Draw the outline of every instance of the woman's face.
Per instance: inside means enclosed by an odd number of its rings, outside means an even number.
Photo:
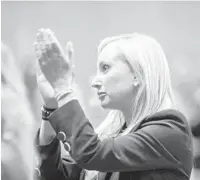
[[[109,44],[101,51],[98,57],[97,70],[97,75],[94,80],[92,84],[92,86],[96,88],[97,90],[97,94],[101,102],[101,106],[104,108],[115,109],[121,110],[128,107],[132,107],[133,102],[136,91],[136,89],[134,86],[134,81],[136,81],[132,72],[128,64],[124,59],[124,58],[117,47],[113,44]]]

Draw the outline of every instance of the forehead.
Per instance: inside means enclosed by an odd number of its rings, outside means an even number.
[[[99,54],[98,57],[98,61],[97,63],[99,64],[104,62],[108,62],[106,63],[111,62],[109,63],[115,62],[119,60],[122,60],[123,56],[122,52],[121,52],[119,47],[115,44],[113,43],[109,43],[111,44],[106,45]]]

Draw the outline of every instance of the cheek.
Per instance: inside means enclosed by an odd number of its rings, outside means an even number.
[[[130,91],[132,88],[132,82],[130,76],[127,72],[125,73],[124,74],[122,70],[121,72],[119,71],[113,71],[109,73],[110,74],[105,77],[105,86],[106,90],[107,90],[112,93],[113,92],[118,93],[122,93],[128,91]]]

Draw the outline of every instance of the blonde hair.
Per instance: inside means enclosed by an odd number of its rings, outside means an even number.
[[[29,104],[26,95],[26,90],[25,86],[23,82],[23,77],[16,59],[14,59],[12,53],[8,47],[1,42],[1,64],[2,66],[1,71],[2,105],[2,116],[1,114],[2,122],[2,131],[1,133],[2,137],[1,141],[2,147],[2,156],[1,160],[2,168],[2,178],[6,180],[12,179],[27,180],[32,180],[34,171],[35,161],[35,152],[33,143],[34,133],[34,123],[32,113],[28,105]]]
[[[148,36],[142,34],[134,33],[132,34],[126,34],[118,36],[106,38],[100,44],[98,48],[98,54],[108,45],[112,43],[116,45],[120,49],[126,60],[128,64],[137,76],[141,82],[141,86],[134,102],[133,107],[133,113],[132,120],[128,127],[121,133],[120,132],[125,122],[124,116],[121,111],[115,110],[111,110],[109,114],[96,130],[101,140],[108,137],[114,137],[118,135],[125,135],[129,133],[134,130],[141,121],[148,116],[155,113],[163,108],[175,108],[175,105],[172,90],[170,77],[170,73],[167,60],[165,55],[159,43],[154,39]]]

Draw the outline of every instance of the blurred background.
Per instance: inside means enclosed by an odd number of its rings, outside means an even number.
[[[75,61],[76,67],[75,72],[77,85],[80,90],[79,95],[84,109],[94,126],[98,125],[106,115],[108,113],[100,108],[99,103],[95,96],[95,91],[90,88],[91,81],[96,72],[97,51],[97,47],[100,41],[106,37],[126,33],[139,32],[152,36],[159,41],[167,56],[171,70],[173,87],[178,104],[184,114],[186,115],[191,126],[195,126],[200,120],[200,72],[199,74],[200,60],[200,2],[104,2],[39,2],[1,2],[1,34],[2,42],[10,48],[18,64],[23,75],[27,90],[27,96],[29,100],[29,105],[32,109],[35,120],[39,125],[40,119],[40,109],[42,102],[36,86],[35,71],[35,58],[32,45],[36,37],[37,30],[40,28],[49,28],[53,31],[63,47],[69,40],[73,42],[75,50]],[[200,139],[194,136],[195,158],[200,154]],[[196,180],[200,174],[197,168],[195,168],[192,175],[191,180]]]

